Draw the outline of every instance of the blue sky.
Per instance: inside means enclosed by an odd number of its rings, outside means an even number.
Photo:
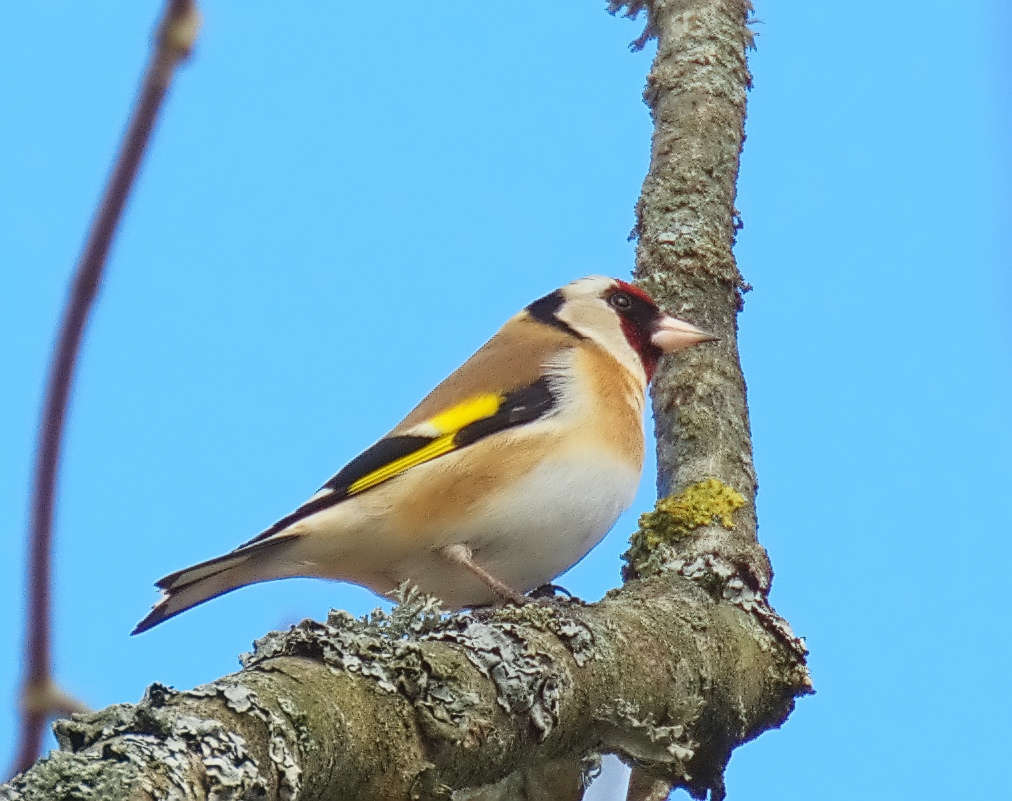
[[[377,604],[366,590],[324,582],[288,581],[242,590],[186,614],[141,637],[126,636],[154,599],[154,578],[231,548],[292,508],[390,425],[524,303],[583,273],[629,274],[634,250],[626,240],[649,151],[650,119],[639,97],[652,52],[628,53],[641,24],[608,17],[600,2],[404,4],[379,15],[258,3],[208,2],[198,51],[178,78],[122,226],[87,337],[71,410],[56,523],[55,655],[58,681],[93,707],[138,698],[153,679],[186,688],[237,668],[236,656],[264,631],[338,606],[361,614]],[[772,600],[809,643],[817,695],[803,700],[785,726],[736,751],[727,774],[730,798],[852,799],[856,794],[927,799],[1005,795],[1012,645],[1006,605],[1012,512],[1008,482],[1011,453],[1010,192],[1009,10],[986,2],[814,4],[772,0],[757,5],[758,41],[738,202],[745,224],[736,253],[751,291],[739,324],[760,483],[760,535],[777,569]],[[2,90],[0,236],[6,290],[0,297],[7,391],[0,398],[0,500],[7,532],[0,540],[0,763],[11,753],[19,666],[27,489],[44,371],[68,278],[136,89],[158,3],[48,1],[8,9]],[[653,467],[648,465],[636,506],[562,583],[589,599],[618,584],[619,555],[639,513],[652,505]],[[615,797],[614,783],[598,787],[598,798]]]

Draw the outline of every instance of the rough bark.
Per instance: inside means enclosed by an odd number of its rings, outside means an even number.
[[[742,310],[742,293],[748,289],[736,265],[732,250],[741,221],[734,202],[744,130],[747,90],[752,84],[745,53],[753,42],[747,23],[753,7],[748,0],[636,0],[610,3],[612,12],[624,9],[632,16],[647,7],[648,23],[637,45],[654,36],[659,44],[643,95],[655,122],[650,165],[636,210],[637,278],[667,308],[722,337],[714,349],[689,349],[674,364],[669,360],[654,381],[652,391],[658,463],[658,508],[632,540],[625,577],[670,564],[690,565],[701,558],[703,565],[718,557],[759,597],[768,597],[773,569],[758,541],[755,502],[757,482],[753,463],[745,384],[737,349],[737,314]],[[702,486],[718,501],[719,490],[734,490],[742,502],[735,503],[734,526],[693,526],[688,543],[685,528],[666,511],[665,503],[686,511],[682,493],[697,494]],[[663,798],[676,783],[649,777],[634,768],[627,799]],[[704,497],[702,509],[689,509],[698,522],[709,516]],[[712,478],[720,479],[721,487],[709,486]],[[659,542],[661,553],[650,553]]]
[[[202,799],[209,798],[328,799],[343,797],[365,799],[450,798],[450,791],[493,784],[552,761],[600,751],[614,751],[680,781],[698,797],[717,786],[732,747],[783,720],[808,682],[795,643],[782,637],[768,611],[753,609],[741,596],[728,603],[725,590],[674,576],[637,580],[595,605],[559,601],[440,619],[425,599],[411,598],[390,617],[379,615],[364,623],[334,612],[327,624],[306,621],[285,634],[269,633],[244,660],[244,670],[184,693],[153,684],[140,704],[116,706],[55,725],[61,748],[0,792],[8,799]],[[456,794],[456,798],[515,798],[487,787],[481,795]]]
[[[657,35],[659,48],[644,94],[656,124],[650,169],[637,210],[637,277],[666,307],[722,336],[718,346],[699,347],[665,365],[654,386],[660,468],[658,508],[643,518],[627,555],[626,584],[595,605],[563,601],[440,618],[425,599],[411,597],[390,615],[359,622],[337,612],[324,624],[307,621],[286,634],[270,633],[244,661],[243,671],[181,694],[155,684],[139,705],[123,705],[56,724],[61,749],[0,791],[3,798],[154,799],[256,798],[277,799],[501,799],[580,798],[582,769],[590,770],[597,752],[616,752],[638,769],[630,794],[660,798],[667,788],[684,787],[695,797],[723,798],[722,773],[733,748],[784,721],[797,696],[810,691],[803,644],[767,604],[772,569],[756,538],[755,491],[744,384],[737,356],[736,319],[744,286],[731,253],[737,219],[733,204],[745,110],[748,4],[739,0],[657,0],[651,3],[611,3],[612,11],[649,7],[646,35]]]

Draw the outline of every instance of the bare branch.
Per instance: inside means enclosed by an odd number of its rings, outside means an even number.
[[[603,750],[677,777],[698,799],[719,782],[731,749],[784,719],[809,682],[795,646],[760,624],[761,616],[725,599],[725,587],[710,594],[688,579],[663,575],[633,582],[596,605],[560,602],[440,618],[427,599],[411,598],[393,613],[362,622],[336,611],[325,625],[307,620],[286,634],[270,633],[244,661],[244,670],[184,693],[153,684],[140,705],[119,705],[55,725],[61,748],[0,790],[0,799],[23,801],[52,798],[66,777],[88,777],[75,788],[79,801],[149,798],[199,799],[237,797],[310,801],[338,798],[384,801],[449,798],[449,790],[487,789],[455,798],[503,798],[487,787],[520,774],[552,779],[550,763],[565,759],[559,781],[571,789],[577,778],[565,774],[576,755]]]
[[[176,65],[190,53],[199,25],[199,17],[193,0],[170,0],[155,39],[154,49],[124,141],[78,263],[48,377],[35,463],[26,582],[29,592],[25,631],[25,676],[22,692],[22,715],[20,741],[14,767],[15,772],[26,769],[38,756],[45,724],[55,713],[66,711],[61,706],[37,703],[40,698],[67,698],[61,691],[53,691],[51,656],[51,606],[50,599],[52,539],[52,525],[57,474],[68,401],[81,340],[91,307],[96,297],[110,244]]]
[[[756,486],[744,380],[738,356],[736,319],[747,287],[737,268],[732,249],[741,221],[734,204],[746,109],[746,90],[752,85],[745,54],[753,40],[747,25],[752,8],[748,0],[638,0],[609,3],[613,13],[624,7],[632,17],[646,4],[649,22],[633,48],[656,36],[659,46],[643,94],[654,121],[651,162],[637,207],[637,277],[663,305],[722,337],[717,348],[687,353],[665,363],[652,385],[658,456],[658,505],[655,512],[641,519],[641,530],[634,535],[623,574],[629,577],[672,569],[706,583],[714,572],[729,574],[764,604],[773,574],[767,555],[757,541],[755,503]],[[682,784],[676,776],[650,775],[634,766],[628,799],[666,798],[671,788]],[[721,798],[724,790],[714,787],[714,797]]]

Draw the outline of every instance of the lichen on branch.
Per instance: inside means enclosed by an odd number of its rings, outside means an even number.
[[[670,546],[683,540],[702,527],[717,524],[728,530],[734,529],[733,513],[746,504],[741,494],[713,477],[694,484],[677,494],[660,499],[653,510],[640,516],[638,529],[630,536],[630,547],[622,556],[627,563],[623,570],[623,578],[627,580],[661,572],[671,555]]]

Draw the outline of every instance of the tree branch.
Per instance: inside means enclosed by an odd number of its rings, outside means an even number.
[[[53,683],[51,665],[51,605],[50,600],[53,509],[62,435],[77,356],[91,306],[97,294],[109,247],[177,62],[189,54],[200,21],[193,0],[170,0],[156,37],[155,46],[123,144],[77,266],[48,377],[34,472],[26,583],[29,593],[25,630],[25,677],[21,694],[21,732],[14,772],[26,769],[38,757],[45,723],[56,713],[66,712],[68,699]],[[59,704],[39,702],[49,698],[62,700]]]
[[[637,207],[637,277],[664,306],[722,337],[718,347],[689,349],[673,360],[666,360],[653,384],[659,468],[658,490],[661,497],[708,477],[716,477],[742,494],[746,501],[735,527],[741,539],[755,540],[754,500],[756,487],[744,384],[737,351],[737,313],[742,309],[742,292],[747,288],[735,264],[732,249],[739,224],[734,202],[745,116],[746,90],[751,84],[745,53],[752,40],[746,23],[751,7],[747,0],[658,0],[649,3],[651,24],[658,36],[658,50],[643,94],[655,123],[650,166]]]
[[[759,614],[685,579],[661,576],[634,582],[599,603],[560,602],[439,618],[428,599],[412,597],[389,617],[378,613],[367,623],[335,611],[326,625],[306,620],[286,634],[272,633],[259,642],[240,672],[182,694],[154,684],[140,704],[118,706],[56,723],[61,749],[0,792],[11,801],[50,798],[68,777],[79,777],[77,799],[95,799],[256,797],[308,801],[345,797],[368,799],[448,798],[448,788],[477,788],[560,758],[606,749],[679,778],[697,798],[717,786],[732,747],[783,720],[808,684],[796,643],[782,638]]]
[[[633,538],[624,576],[700,564],[712,566],[714,558],[740,573],[742,582],[764,600],[769,592],[773,572],[765,552],[758,543],[755,504],[756,487],[745,388],[737,347],[737,313],[742,309],[742,293],[748,289],[737,268],[732,250],[741,221],[734,204],[746,109],[746,91],[752,84],[745,53],[753,41],[747,24],[752,7],[748,0],[614,0],[608,11],[634,17],[646,6],[649,17],[643,33],[631,46],[641,48],[649,36],[657,38],[658,48],[643,97],[655,121],[650,166],[637,207],[637,277],[661,304],[722,337],[717,348],[687,350],[675,360],[666,360],[652,386],[658,459],[658,507]],[[663,798],[677,784],[633,771],[628,800]],[[704,522],[728,496],[724,490],[733,490],[742,501],[735,511],[733,527],[684,525],[686,519]]]

